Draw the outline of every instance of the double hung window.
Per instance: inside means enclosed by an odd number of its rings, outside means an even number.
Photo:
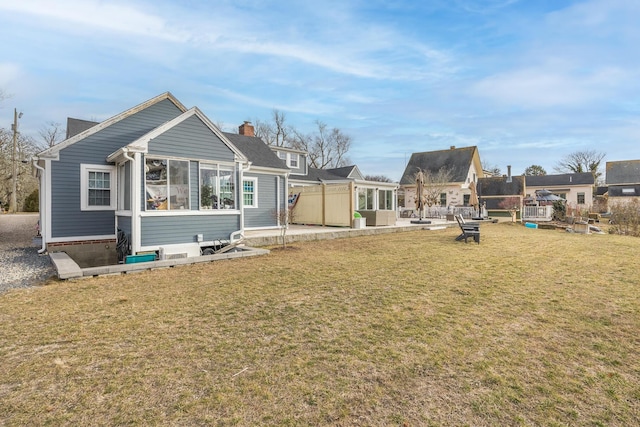
[[[114,166],[106,165],[93,165],[81,164],[81,210],[116,210],[116,170]]]
[[[257,207],[257,178],[244,178],[243,181],[243,207]]]

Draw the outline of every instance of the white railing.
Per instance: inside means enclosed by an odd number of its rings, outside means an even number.
[[[524,206],[523,211],[522,220],[547,221],[551,221],[553,218],[553,206]]]
[[[444,218],[448,215],[461,215],[467,219],[479,216],[478,215],[479,210],[472,207],[444,207],[435,206],[431,207],[424,207],[423,218]],[[401,211],[400,217],[405,217],[418,218],[419,212],[415,209],[406,209]],[[487,216],[485,211],[483,216]]]

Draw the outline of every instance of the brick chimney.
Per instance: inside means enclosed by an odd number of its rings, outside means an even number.
[[[250,121],[244,121],[244,123],[243,124],[239,126],[239,134],[241,135],[253,137],[255,136],[254,130],[254,126],[252,125]]]

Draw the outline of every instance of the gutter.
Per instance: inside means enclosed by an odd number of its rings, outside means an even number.
[[[130,201],[131,205],[131,240],[129,243],[131,246],[131,251],[134,255],[136,253],[140,242],[138,234],[139,226],[138,227],[139,216],[139,209],[138,204],[140,199],[139,196],[139,167],[135,158],[130,156],[130,151],[128,147],[122,147],[122,154],[125,159],[131,163],[131,196],[132,200]],[[138,156],[137,152],[134,156]]]

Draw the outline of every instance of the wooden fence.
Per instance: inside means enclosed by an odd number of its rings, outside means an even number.
[[[354,211],[353,197],[354,191],[353,183],[344,183],[342,184],[324,184],[300,187],[295,187],[290,189],[290,193],[298,193],[297,201],[293,210],[293,219],[292,223],[301,224],[331,226],[344,226],[351,227]]]

